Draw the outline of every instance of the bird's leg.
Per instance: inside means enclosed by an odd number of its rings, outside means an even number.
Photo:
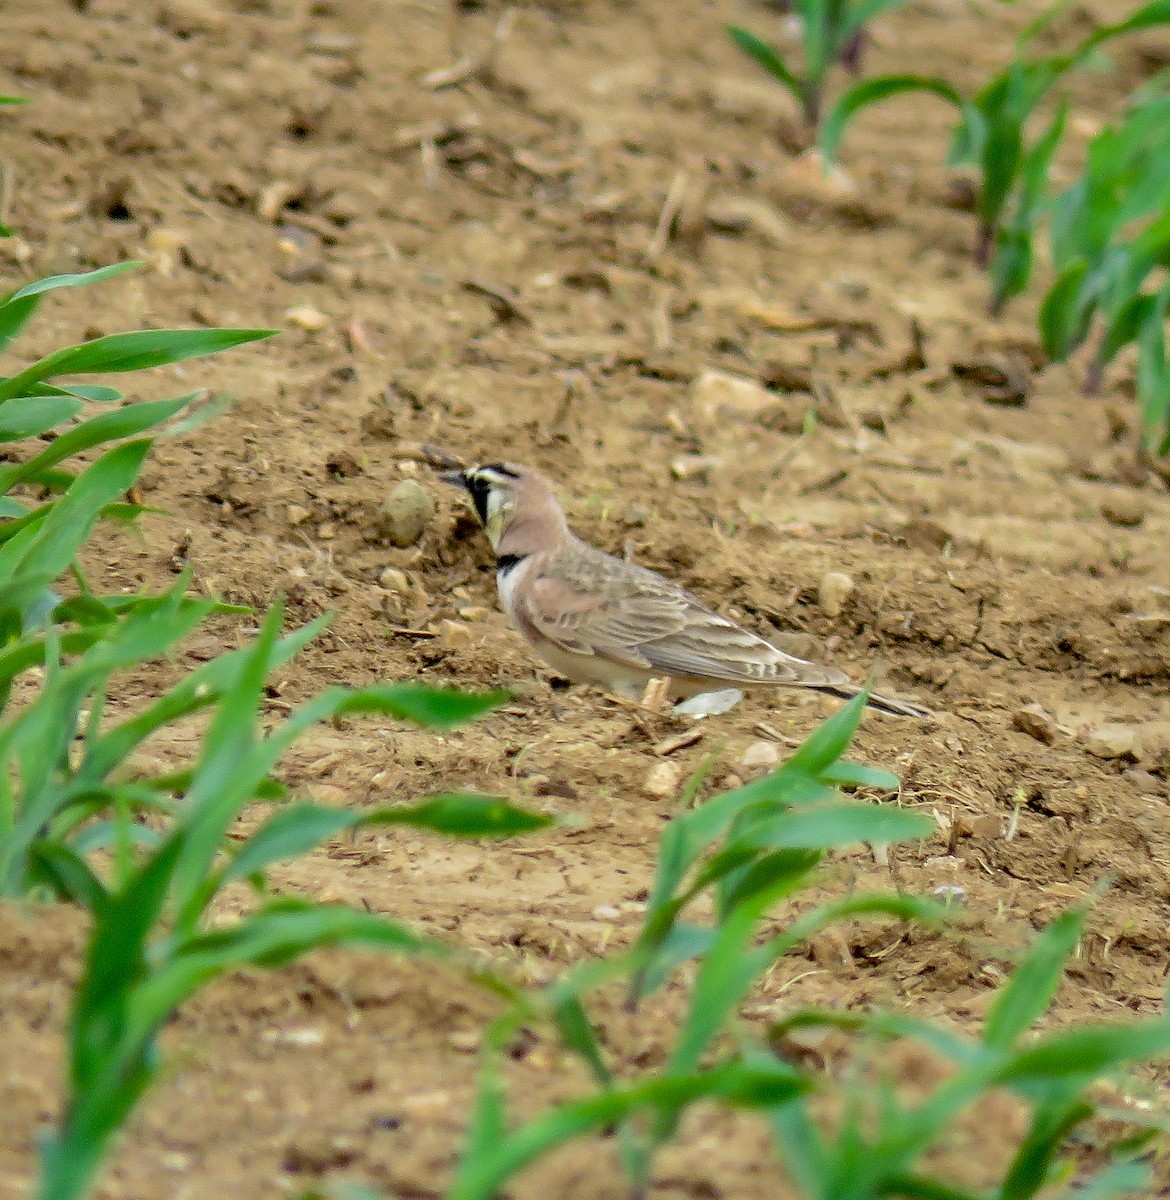
[[[641,701],[641,706],[658,715],[665,711],[668,705],[671,681],[669,677],[656,678],[648,680]]]

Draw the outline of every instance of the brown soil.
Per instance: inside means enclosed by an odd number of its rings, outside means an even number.
[[[951,935],[859,927],[779,966],[751,997],[749,1020],[801,1003],[902,1004],[970,1028],[1003,976],[1005,947],[1111,877],[1060,1001],[1060,1020],[1158,1012],[1170,945],[1170,560],[1170,495],[1133,462],[1134,411],[1121,368],[1103,399],[1082,399],[1072,368],[1033,369],[1037,340],[1027,304],[997,322],[984,317],[986,282],[969,263],[972,223],[941,164],[950,114],[933,101],[899,101],[865,116],[843,146],[852,191],[828,186],[793,155],[799,132],[787,100],[724,42],[725,19],[776,27],[770,13],[732,1],[556,0],[519,9],[490,69],[437,89],[425,77],[488,45],[501,12],[492,5],[323,0],[8,0],[0,85],[35,102],[3,119],[14,240],[0,243],[0,267],[11,281],[136,257],[148,264],[132,277],[50,298],[18,355],[140,325],[247,324],[286,330],[261,346],[132,381],[157,396],[209,385],[231,410],[191,434],[161,441],[145,476],[143,538],[102,530],[89,565],[105,588],[163,587],[187,561],[203,590],[264,606],[283,592],[296,622],[334,609],[333,626],[279,681],[272,716],[326,684],[408,680],[512,688],[518,699],[490,720],[441,738],[372,720],[322,728],[302,743],[284,771],[297,790],[329,803],[369,806],[467,786],[518,798],[566,819],[559,832],[513,843],[451,846],[418,836],[366,832],[275,873],[279,889],[366,906],[479,951],[539,982],[631,935],[671,802],[642,795],[658,742],[684,726],[634,715],[591,690],[563,690],[530,659],[498,609],[484,540],[413,453],[425,441],[469,458],[536,463],[557,481],[576,528],[591,541],[663,570],[770,637],[783,630],[860,678],[880,659],[888,686],[937,710],[933,724],[867,717],[854,756],[901,772],[905,802],[938,816],[938,837],[879,865],[863,850],[836,858],[826,888],[964,889],[969,921]],[[456,1156],[489,1000],[434,969],[335,952],[283,972],[228,979],[186,1007],[166,1035],[166,1070],[108,1169],[102,1197],[282,1196],[353,1177],[405,1198],[441,1195]],[[84,927],[75,912],[7,910],[0,931],[5,1100],[0,1118],[0,1196],[25,1194],[38,1133],[58,1112],[62,1029]],[[1030,6],[923,0],[879,22],[870,70],[943,64],[958,85],[972,85],[1003,59]],[[704,1110],[663,1160],[655,1197],[784,1195],[765,1132],[753,1121]],[[671,758],[687,773],[714,753],[711,788],[730,783],[750,742],[801,737],[834,707],[820,696],[751,697]],[[663,1061],[682,984],[633,1019],[607,994],[595,1012],[618,1070],[628,1075]],[[516,1197],[624,1195],[611,1141],[576,1145],[521,1177]],[[1118,53],[1119,70],[1078,80],[1073,124],[1081,141],[1125,90],[1164,61],[1150,37]],[[425,481],[439,508],[419,547],[396,551],[379,538],[379,504],[400,477]],[[543,1037],[515,1065],[520,1112],[570,1094],[577,1078]],[[775,393],[764,412],[707,410],[690,382],[710,368],[761,380]],[[1019,1129],[1011,1111],[989,1113],[951,1155],[977,1183]],[[1090,755],[1086,739],[1104,723],[1136,727],[1141,745],[1120,760]],[[192,644],[180,668],[247,640],[246,623],[223,620]],[[856,582],[838,617],[817,604],[819,581],[832,569]],[[174,676],[170,666],[127,680],[116,702],[131,708]],[[1016,727],[1031,703],[1051,715],[1051,745]],[[176,738],[150,747],[157,763],[183,763],[194,743]],[[405,573],[407,593],[383,585],[387,566]]]

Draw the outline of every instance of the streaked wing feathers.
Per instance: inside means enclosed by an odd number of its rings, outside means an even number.
[[[707,609],[700,600],[658,575],[578,542],[556,554],[532,583],[524,614],[538,632],[567,652],[601,657],[668,675],[746,684],[781,683],[816,687],[835,686],[850,682],[843,673],[788,656],[757,636]]]

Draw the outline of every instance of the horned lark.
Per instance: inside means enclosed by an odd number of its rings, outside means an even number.
[[[502,605],[535,652],[549,665],[572,680],[599,686],[627,699],[637,699],[652,679],[670,678],[670,695],[677,699],[732,686],[808,687],[845,698],[861,690],[844,673],[788,655],[757,635],[710,610],[699,599],[657,573],[609,555],[581,541],[570,530],[564,512],[548,482],[538,472],[512,463],[492,463],[444,473],[442,479],[467,491],[496,554],[497,584]],[[868,704],[886,713],[924,718],[929,712],[913,704],[871,694]]]

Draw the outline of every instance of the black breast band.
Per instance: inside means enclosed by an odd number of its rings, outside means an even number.
[[[506,575],[523,561],[526,555],[504,554],[497,557],[496,568],[498,575]]]

